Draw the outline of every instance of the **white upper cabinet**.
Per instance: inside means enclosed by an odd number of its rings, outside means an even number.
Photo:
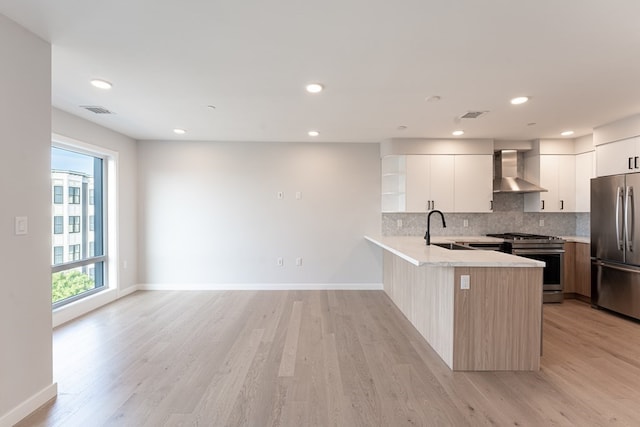
[[[454,155],[407,155],[406,160],[406,207],[405,212],[425,212],[436,209],[452,213],[454,206]]]
[[[455,175],[454,192],[455,196],[454,205],[455,212],[470,212],[475,213],[492,211],[493,189],[493,155],[459,155],[455,157]]]
[[[634,172],[640,172],[640,136],[596,146],[596,168],[597,176],[604,176]]]
[[[576,164],[574,155],[557,155],[550,154],[528,157],[525,161],[525,170],[536,170],[536,166],[535,162],[539,162],[538,177],[527,175],[526,178],[532,180],[549,191],[538,193],[529,193],[525,194],[525,211],[530,212],[575,212],[576,202]]]
[[[595,165],[595,153],[592,151],[576,155],[576,199],[575,212],[590,212],[590,179],[596,176]]]
[[[447,212],[490,212],[492,199],[493,159],[492,155],[464,155],[431,154],[427,155],[395,155],[387,156],[382,159],[382,212],[426,212],[435,209]]]

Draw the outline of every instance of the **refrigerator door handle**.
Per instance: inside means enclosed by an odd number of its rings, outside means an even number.
[[[616,220],[615,224],[616,228],[616,232],[617,244],[618,250],[623,251],[624,249],[624,237],[621,232],[620,221],[620,217],[621,203],[624,204],[624,189],[618,185],[617,189],[616,206],[615,210]]]
[[[636,269],[634,269],[625,265],[613,264],[601,261],[602,260],[597,260],[593,262],[593,265],[600,267],[610,268],[611,269],[631,273],[640,274],[640,270]]]
[[[627,243],[627,247],[630,252],[633,252],[633,247],[634,225],[634,219],[635,215],[634,208],[634,192],[632,186],[628,186],[626,190],[627,196],[626,195],[625,214],[625,238]]]

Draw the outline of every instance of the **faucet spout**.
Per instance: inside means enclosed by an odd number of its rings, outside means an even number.
[[[440,210],[433,210],[429,212],[427,219],[427,230],[425,234],[424,238],[426,241],[426,245],[430,245],[430,224],[431,216],[435,213],[439,214],[442,220],[442,224],[443,228],[446,228],[446,224],[445,220],[444,215]]]

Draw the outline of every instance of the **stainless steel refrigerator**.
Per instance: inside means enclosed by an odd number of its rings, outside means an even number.
[[[592,267],[591,300],[593,306],[605,308],[640,320],[640,173],[595,178],[591,180],[591,257]]]

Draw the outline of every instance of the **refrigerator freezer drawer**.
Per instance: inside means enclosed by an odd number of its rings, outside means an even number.
[[[594,261],[594,266],[597,273],[597,279],[592,297],[592,302],[599,307],[605,308],[640,320],[640,268],[627,265],[607,263],[600,261]]]

